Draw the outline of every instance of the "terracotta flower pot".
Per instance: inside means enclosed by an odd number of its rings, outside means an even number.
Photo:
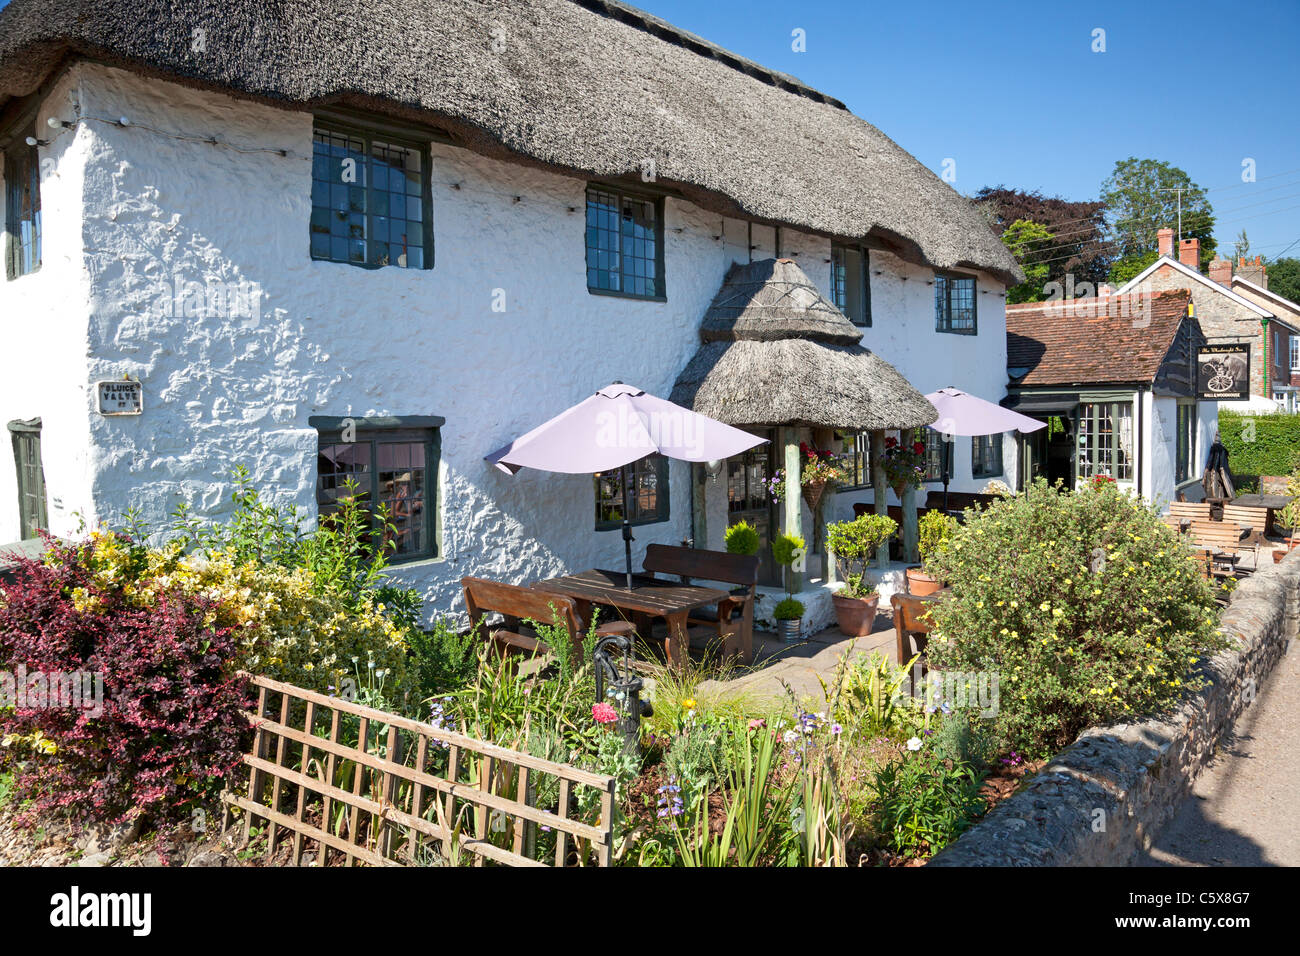
[[[906,574],[908,593],[915,596],[922,596],[937,593],[941,588],[941,583],[935,578],[925,573],[922,568],[906,568]]]
[[[832,595],[839,630],[846,636],[859,637],[866,636],[872,631],[880,596],[877,593],[865,598],[845,596],[837,593]]]

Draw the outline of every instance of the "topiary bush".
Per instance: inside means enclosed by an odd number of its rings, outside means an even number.
[[[725,548],[728,553],[743,555],[751,555],[756,554],[760,546],[760,539],[757,528],[743,520],[728,527],[725,533]]]
[[[931,666],[939,670],[996,673],[999,683],[998,731],[1008,745],[1031,756],[1047,756],[1073,740],[1085,727],[1166,710],[1204,682],[1192,673],[1195,663],[1226,645],[1217,634],[1217,610],[1211,588],[1179,538],[1159,520],[1156,510],[1107,481],[1092,482],[1074,493],[1038,480],[1024,494],[996,501],[980,513],[972,513],[946,546],[931,557],[931,565],[953,588],[949,599],[937,602],[931,612],[935,627],[928,651]]]
[[[134,601],[131,578],[106,579],[96,574],[83,548],[51,541],[44,562],[20,560],[14,582],[6,584],[0,603],[0,664],[12,674],[23,667],[28,676],[83,673],[102,679],[102,692],[79,706],[39,706],[39,699],[27,698],[28,707],[0,705],[1,754],[12,765],[15,796],[32,801],[27,812],[72,809],[95,822],[114,824],[145,817],[158,826],[185,817],[196,806],[215,796],[240,763],[250,733],[242,709],[251,706],[245,680],[236,674],[236,627],[220,622],[220,609],[211,599],[197,594],[167,593],[146,605]]]
[[[868,597],[875,592],[875,586],[863,583],[868,566],[875,557],[877,548],[895,534],[898,526],[894,520],[884,515],[865,513],[850,521],[830,523],[826,528],[826,546],[835,556],[837,567],[846,586],[839,592],[845,596]]]

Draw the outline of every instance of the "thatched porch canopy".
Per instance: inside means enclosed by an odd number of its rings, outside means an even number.
[[[770,259],[732,266],[700,325],[703,344],[677,379],[670,400],[726,423],[741,426],[804,426],[860,431],[914,428],[934,423],[938,416],[932,404],[883,358],[859,344],[863,334],[835,306],[823,297],[798,265],[789,259]]]

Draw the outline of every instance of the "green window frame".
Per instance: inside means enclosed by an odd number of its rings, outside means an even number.
[[[397,564],[440,556],[439,493],[440,429],[445,420],[435,416],[407,416],[389,419],[361,419],[313,417],[310,422],[318,431],[316,492],[318,521],[325,522],[338,508],[339,502],[347,493],[346,483],[350,479],[358,485],[357,495],[374,516],[378,505],[386,506],[390,528],[383,531],[383,539],[397,546],[387,551],[389,563]]]
[[[25,421],[12,421],[8,425],[12,441],[17,477],[20,535],[22,540],[36,539],[38,530],[48,528],[48,517],[41,445],[42,421],[38,418]]]
[[[1079,406],[1078,435],[1077,476],[1080,480],[1106,475],[1118,481],[1129,482],[1133,480],[1136,436],[1134,432],[1133,404],[1131,400],[1085,402]]]
[[[666,298],[664,275],[664,206],[662,198],[627,191],[616,187],[592,184],[587,188],[585,233],[587,284],[589,293],[662,301]]]
[[[313,131],[312,204],[309,231],[310,256],[313,260],[339,262],[370,269],[389,267],[431,270],[434,258],[429,141],[383,128],[371,128],[316,116]]]
[[[1197,419],[1197,405],[1189,402],[1181,402],[1177,404],[1176,419],[1176,484],[1190,480],[1194,475],[1194,465],[1196,457]]]
[[[977,478],[990,478],[999,477],[1004,474],[1003,451],[1003,433],[993,435],[979,436],[972,436],[972,477]]]
[[[832,244],[831,265],[831,280],[832,302],[858,327],[870,327],[872,323],[871,309],[869,252],[863,247]]]
[[[977,296],[976,277],[962,274],[935,272],[935,293],[936,331],[946,333],[974,335],[978,334],[976,300]]]
[[[26,145],[25,137],[31,134],[30,129],[27,134],[18,137],[4,150],[6,278],[10,281],[37,271],[42,264],[42,222],[38,147]]]
[[[594,478],[595,502],[595,530],[600,531],[621,527],[623,518],[622,475],[625,470],[629,472],[632,482],[629,488],[629,523],[634,526],[668,521],[670,516],[670,499],[668,458],[656,453],[641,459],[625,467],[596,474]]]
[[[918,430],[924,432],[923,440],[925,444],[924,461],[925,473],[923,482],[941,482],[943,478],[943,468],[945,448],[946,443],[942,433],[932,428],[926,427]]]
[[[836,434],[841,445],[840,455],[846,473],[846,483],[840,485],[838,490],[845,491],[868,489],[872,486],[869,463],[869,432],[845,432]]]

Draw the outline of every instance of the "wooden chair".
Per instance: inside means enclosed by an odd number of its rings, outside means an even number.
[[[1235,524],[1223,521],[1201,520],[1193,520],[1189,530],[1189,535],[1195,547],[1213,551],[1215,567],[1220,571],[1229,570],[1233,575],[1245,570],[1252,570],[1237,565],[1246,550],[1254,550],[1257,558],[1257,548],[1248,544],[1243,547],[1242,532]]]
[[[722,642],[724,656],[738,656],[743,663],[751,663],[753,658],[753,619],[758,577],[759,559],[754,555],[739,555],[708,550],[659,544],[648,544],[642,569],[652,576],[663,574],[677,577],[688,586],[693,578],[736,585],[731,596],[719,602],[716,609],[702,608],[692,611],[687,624],[707,626],[714,630]]]
[[[1223,522],[1235,525],[1246,533],[1244,543],[1254,546],[1257,552],[1260,546],[1267,543],[1265,536],[1269,525],[1269,509],[1262,507],[1225,504],[1223,510]]]
[[[575,653],[582,655],[584,633],[573,599],[560,595],[476,577],[464,577],[461,581],[471,626],[480,625],[487,614],[493,612],[501,614],[504,620],[497,626],[485,630],[485,638],[494,642],[501,654],[537,654],[550,650],[537,636],[521,630],[523,621],[533,621],[543,624],[560,624],[568,630]],[[619,620],[597,625],[596,634],[601,637],[617,634],[633,637],[635,627],[629,622]]]
[[[927,613],[937,599],[929,596],[919,597],[895,592],[890,599],[893,611],[898,662],[900,666],[910,660],[914,654],[920,654],[921,675],[926,673],[925,653],[931,626]],[[915,695],[915,672],[909,675],[911,682],[911,691]],[[911,648],[915,642],[915,651]]]

